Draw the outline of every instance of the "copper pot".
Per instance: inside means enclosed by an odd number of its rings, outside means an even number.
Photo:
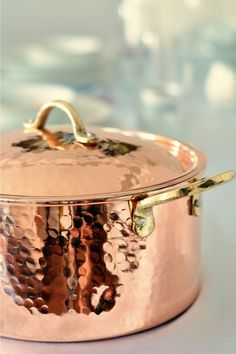
[[[197,297],[200,285],[199,274],[200,255],[201,193],[232,179],[235,174],[231,170],[209,178],[202,178],[206,163],[205,155],[194,147],[169,138],[146,133],[123,131],[116,129],[94,129],[94,134],[87,133],[78,114],[69,104],[62,101],[54,101],[43,106],[34,122],[25,123],[27,136],[18,132],[5,134],[2,140],[1,175],[1,291],[1,332],[3,336],[30,340],[53,341],[83,341],[118,336],[143,330],[167,321],[185,310]],[[48,131],[43,127],[53,106],[64,110],[72,121],[73,135],[67,126],[59,126]]]

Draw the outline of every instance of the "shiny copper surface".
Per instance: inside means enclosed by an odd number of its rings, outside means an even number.
[[[200,193],[233,177],[232,171],[200,181],[206,162],[204,154],[195,148],[172,139],[145,133],[122,131],[115,129],[91,129],[95,134],[87,133],[77,112],[66,102],[48,102],[42,107],[35,122],[26,125],[33,133],[25,135],[18,132],[6,134],[1,141],[0,256],[1,304],[0,333],[4,336],[32,340],[55,341],[79,341],[106,338],[137,332],[164,322],[185,310],[195,299],[199,291],[200,247]],[[50,111],[55,107],[63,109],[72,121],[72,128],[61,126],[48,130],[44,126]]]
[[[79,200],[93,200],[99,198],[127,196],[145,191],[155,191],[161,187],[168,187],[182,181],[187,181],[195,177],[205,166],[205,157],[200,151],[187,145],[171,139],[149,134],[121,131],[117,129],[92,129],[100,139],[96,147],[88,149],[76,143],[70,127],[64,126],[59,126],[39,136],[35,133],[25,135],[21,132],[10,133],[3,135],[1,143],[1,158],[0,165],[1,177],[0,194],[9,195],[20,198],[48,199]]]
[[[2,204],[1,211],[1,332],[3,336],[25,339],[51,341],[78,341],[111,337],[135,332],[157,325],[175,316],[189,306],[197,296],[199,289],[200,237],[200,218],[189,214],[189,198],[186,197],[154,207],[155,229],[148,238],[140,238],[131,231],[131,216],[128,201],[122,201],[103,205],[81,206],[72,205],[56,206],[18,205]]]

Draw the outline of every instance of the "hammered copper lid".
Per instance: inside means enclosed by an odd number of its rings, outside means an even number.
[[[97,135],[87,134],[83,126],[79,128],[80,138],[74,136],[78,122],[73,124],[73,132],[70,126],[56,126],[50,129],[50,132],[43,127],[49,112],[55,106],[64,109],[68,114],[68,108],[72,112],[72,107],[65,103],[56,101],[42,108],[38,116],[37,129],[32,130],[26,134],[22,131],[6,133],[2,138],[1,157],[1,194],[15,196],[53,199],[57,198],[64,199],[90,199],[105,196],[116,196],[129,195],[172,185],[190,178],[196,174],[199,166],[199,159],[203,159],[202,154],[189,146],[168,138],[139,132],[132,132],[106,128],[90,128]]]

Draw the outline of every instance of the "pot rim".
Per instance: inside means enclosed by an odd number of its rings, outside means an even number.
[[[198,176],[205,169],[207,162],[206,155],[199,149],[193,145],[185,143],[183,141],[163,136],[150,133],[145,133],[145,134],[158,137],[158,140],[162,140],[170,144],[178,149],[181,146],[185,146],[195,153],[196,161],[193,167],[177,177],[168,181],[145,187],[140,187],[131,191],[123,192],[117,192],[93,194],[89,195],[71,196],[41,196],[39,197],[33,196],[5,194],[0,194],[0,202],[6,204],[14,204],[21,205],[32,204],[40,206],[52,205],[80,205],[103,204],[123,200],[129,201],[134,197],[148,193],[149,196],[159,191],[168,190],[187,181],[191,181]],[[144,133],[139,131],[135,131],[132,133]]]

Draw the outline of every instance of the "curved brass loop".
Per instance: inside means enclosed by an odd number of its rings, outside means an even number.
[[[72,124],[73,131],[75,139],[80,143],[84,144],[89,143],[97,143],[98,139],[95,134],[86,132],[84,125],[81,118],[79,114],[73,106],[67,102],[60,100],[55,100],[44,104],[39,111],[35,120],[33,121],[24,122],[24,128],[28,131],[36,130],[40,130],[44,129],[45,124],[47,120],[49,114],[53,108],[58,108],[65,112],[69,118]]]
[[[155,225],[154,220],[152,209],[155,206],[167,202],[175,200],[180,198],[189,196],[190,197],[201,193],[208,190],[216,187],[233,179],[236,175],[232,169],[216,175],[200,179],[199,181],[190,183],[184,186],[162,192],[152,196],[142,198],[142,196],[134,198],[132,211],[132,226],[133,230],[138,236],[145,237],[149,235],[153,230]]]

